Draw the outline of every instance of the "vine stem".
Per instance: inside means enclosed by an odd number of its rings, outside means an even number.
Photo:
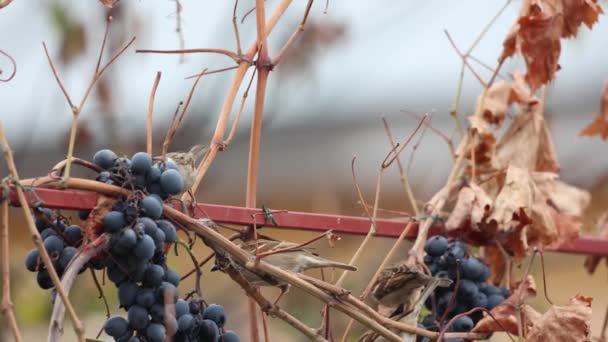
[[[85,342],[85,329],[83,324],[77,315],[75,310],[62,286],[58,275],[54,267],[51,259],[43,244],[41,237],[36,227],[30,211],[30,207],[24,193],[22,186],[19,182],[19,176],[14,161],[12,152],[4,131],[2,123],[0,121],[0,140],[9,172],[12,178],[12,181],[16,183],[15,190],[25,219],[33,241],[39,251],[40,256],[48,272],[60,298],[66,303],[66,307],[73,323],[74,329],[79,342]]]
[[[8,199],[1,202],[0,214],[1,218],[0,237],[0,248],[2,252],[0,261],[2,269],[2,302],[0,305],[0,314],[6,315],[7,319],[7,323],[13,335],[16,342],[20,342],[23,341],[19,327],[16,318],[14,310],[14,305],[11,298],[11,288],[10,265],[9,263],[10,259],[9,244]]]
[[[91,258],[95,256],[101,251],[106,248],[110,240],[108,234],[103,234],[95,240],[79,250],[66,269],[62,278],[61,283],[67,294],[71,289],[80,271]],[[61,330],[62,331],[65,308],[64,302],[61,298],[57,298],[54,304],[51,318],[49,326],[48,342],[55,342],[60,340]]]

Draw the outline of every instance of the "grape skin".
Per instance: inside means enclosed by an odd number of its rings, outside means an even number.
[[[220,305],[216,304],[211,304],[204,310],[203,317],[204,319],[208,319],[214,322],[221,328],[225,324],[226,320],[227,320],[226,315],[224,308]]]
[[[26,269],[31,272],[36,272],[40,262],[38,249],[32,249],[27,255],[25,261]]]
[[[117,338],[126,334],[128,330],[128,324],[127,320],[122,317],[118,316],[114,316],[105,322],[104,327],[104,331],[110,336]]]
[[[94,154],[93,158],[93,162],[100,167],[107,170],[113,167],[118,157],[117,156],[114,152],[108,149],[102,149]]]
[[[162,202],[157,199],[156,197],[152,196],[147,196],[140,202],[141,210],[144,215],[153,219],[158,219],[161,217],[163,210],[163,206]]]
[[[160,184],[163,191],[171,195],[176,195],[182,192],[184,187],[184,181],[179,171],[172,169],[168,169],[161,174]]]

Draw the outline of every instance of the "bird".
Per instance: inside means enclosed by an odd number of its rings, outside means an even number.
[[[422,300],[426,300],[427,293],[431,292],[437,287],[449,287],[452,283],[451,279],[431,276],[426,274],[404,262],[400,262],[384,268],[372,287],[372,298],[381,305],[387,308],[393,309],[402,305],[405,313],[409,312]]]
[[[308,249],[300,245],[291,242],[258,238],[257,240],[253,240],[242,242],[239,247],[251,254],[256,255],[277,252],[263,256],[262,255],[261,260],[284,270],[296,273],[301,273],[309,269],[320,268],[327,268],[331,267],[351,271],[356,271],[357,267],[347,264],[323,258],[313,253]],[[289,284],[275,277],[266,274],[262,274],[252,271],[241,265],[235,262],[230,263],[250,284],[257,286],[272,286],[280,288],[281,292],[275,302],[276,304],[280,299],[289,289]],[[211,271],[221,270],[227,265],[217,263]]]
[[[184,180],[184,192],[189,191],[194,183],[196,178],[196,167],[195,162],[201,157],[208,151],[208,147],[204,145],[195,145],[187,152],[171,152],[166,154],[167,160],[171,160],[175,162],[181,175]]]

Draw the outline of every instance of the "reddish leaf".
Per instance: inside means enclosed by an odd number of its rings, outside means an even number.
[[[588,341],[590,329],[589,322],[591,318],[592,312],[591,308],[592,298],[578,295],[571,299],[568,305],[560,306],[553,306],[543,315],[542,319],[531,328],[527,336],[526,341],[531,342],[549,341],[564,342],[573,342]]]
[[[563,30],[562,37],[568,38],[576,36],[579,27],[583,22],[589,29],[598,21],[599,15],[603,13],[601,7],[597,4],[597,0],[564,0],[562,1],[565,20]]]

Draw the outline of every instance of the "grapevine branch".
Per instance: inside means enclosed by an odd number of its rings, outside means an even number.
[[[0,248],[2,252],[0,262],[1,262],[2,282],[2,302],[0,305],[0,314],[6,315],[9,328],[16,342],[20,342],[23,340],[21,334],[16,318],[14,310],[14,305],[11,298],[11,288],[10,263],[9,265],[10,256],[9,245],[8,200],[4,199],[1,204],[0,213],[1,218],[0,227]]]
[[[69,179],[76,135],[78,124],[78,117],[82,110],[93,88],[104,72],[135,40],[135,36],[121,49],[101,68],[101,62],[109,31],[109,27],[112,17],[108,15],[106,22],[106,27],[100,50],[93,76],[78,106],[75,106],[60,79],[45,43],[42,43],[47,59],[53,74],[67,101],[71,109],[73,114],[67,157],[66,156],[67,162],[64,173],[64,183]]]
[[[9,172],[12,178],[12,181],[16,184],[15,189],[20,204],[29,230],[33,241],[39,251],[39,254],[48,272],[60,298],[66,303],[66,307],[72,320],[75,332],[79,342],[84,342],[85,327],[78,317],[73,306],[69,300],[66,292],[61,285],[59,277],[54,267],[51,259],[43,244],[41,237],[36,227],[30,211],[30,207],[25,196],[22,186],[19,182],[19,176],[14,162],[13,155],[1,122],[0,123],[0,140]]]
[[[153,155],[152,138],[152,117],[154,108],[154,104],[155,96],[161,77],[161,73],[159,70],[156,75],[150,95],[149,100],[148,106],[147,121],[147,143],[146,145],[148,155]]]
[[[212,227],[188,216],[168,205],[165,205],[163,211],[166,217],[194,232],[204,239],[205,243],[214,250],[229,255],[231,259],[251,271],[261,274],[266,274],[288,283],[300,289],[359,322],[390,341],[401,341],[399,337],[392,332],[388,328],[436,339],[440,334],[416,327],[411,325],[393,321],[380,315],[365,303],[349,294],[347,290],[331,284],[321,285],[321,280],[308,281],[304,278],[267,263],[263,259],[256,262],[255,257],[238,246],[219,233]],[[66,184],[69,189],[90,191],[111,196],[125,196],[129,194],[129,190],[96,181],[76,178],[70,178]],[[450,338],[483,339],[487,338],[487,334],[465,333],[449,333],[444,336]],[[62,186],[49,177],[42,177],[38,182],[45,183],[45,187],[56,188]],[[36,179],[23,180],[23,185],[30,186]]]

